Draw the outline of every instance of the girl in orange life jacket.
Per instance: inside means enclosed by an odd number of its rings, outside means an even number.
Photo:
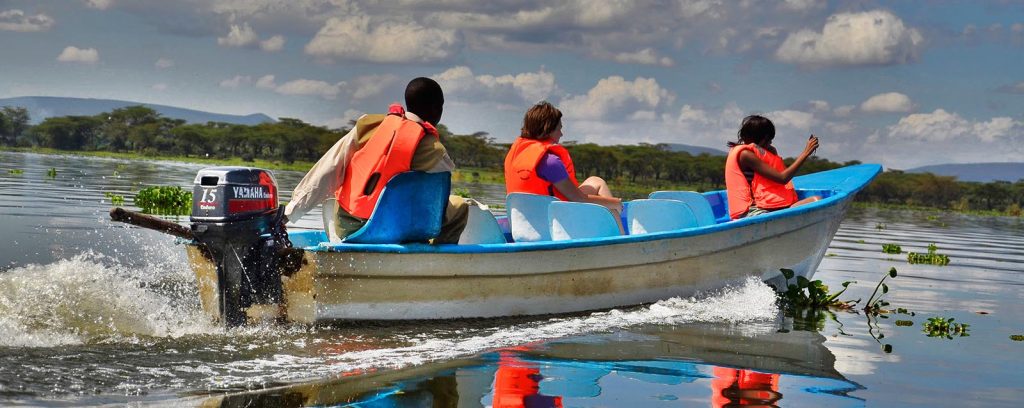
[[[594,176],[588,178],[582,183],[577,182],[572,161],[567,150],[557,143],[563,135],[561,121],[562,113],[550,103],[543,101],[530,108],[525,114],[520,137],[516,139],[505,159],[504,168],[507,193],[520,192],[554,196],[564,201],[585,202],[600,204],[610,209],[618,221],[622,210],[622,200],[613,196],[607,184],[602,178]]]
[[[736,219],[765,213],[817,201],[819,197],[810,197],[798,201],[791,180],[804,162],[818,148],[818,138],[811,135],[804,150],[790,166],[786,167],[772,144],[775,134],[775,128],[771,121],[761,116],[752,115],[743,119],[737,142],[729,142],[730,151],[726,161],[725,172],[730,218]]]

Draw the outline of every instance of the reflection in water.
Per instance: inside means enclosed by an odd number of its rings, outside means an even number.
[[[792,330],[793,321],[781,315],[773,330],[752,330],[713,324],[696,324],[681,326],[648,325],[627,331],[579,336],[485,353],[477,357],[430,363],[406,369],[359,373],[313,384],[302,384],[259,392],[214,397],[201,403],[206,406],[244,406],[271,401],[276,405],[295,406],[339,405],[361,407],[389,407],[412,406],[455,407],[668,406],[691,405],[721,407],[786,405],[781,402],[784,394],[793,403],[814,406],[861,406],[865,401],[848,394],[864,388],[846,379],[834,369],[835,358],[824,345],[825,338],[817,332]]]
[[[720,367],[713,367],[715,378],[711,382],[712,393],[711,400],[711,405],[716,408],[731,407],[777,407],[775,403],[782,399],[782,394],[778,392],[780,374],[761,373],[749,370]]]

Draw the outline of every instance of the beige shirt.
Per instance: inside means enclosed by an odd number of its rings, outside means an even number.
[[[353,155],[371,136],[385,116],[380,114],[364,115],[357,120],[356,126],[334,144],[307,173],[294,189],[291,200],[286,206],[285,214],[291,221],[296,221],[325,200],[334,196],[344,178],[346,169]],[[433,138],[424,138],[417,150],[410,169],[429,172],[452,172],[455,168],[455,164],[439,141]],[[423,120],[414,113],[406,112],[405,118],[422,124]]]

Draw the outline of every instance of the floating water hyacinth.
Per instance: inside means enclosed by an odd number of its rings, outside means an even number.
[[[124,205],[124,198],[122,195],[114,194],[109,192],[105,192],[104,196],[111,201],[111,204],[116,206],[120,206]]]
[[[912,264],[928,264],[942,266],[948,265],[950,261],[949,257],[945,255],[937,253],[937,246],[933,243],[928,245],[928,253],[924,254],[912,252],[908,253],[908,262]]]
[[[57,175],[57,170],[54,168],[50,168],[47,173],[47,176],[50,178],[55,178]]]
[[[191,211],[192,193],[177,186],[152,186],[141,189],[134,199],[134,203],[145,213],[161,215],[189,215]]]
[[[19,175],[23,174],[23,170],[17,169],[11,169],[7,171],[9,172],[7,173],[15,175]]]
[[[789,280],[793,278],[795,274],[791,269],[782,268],[781,271],[786,280],[787,287],[786,291],[782,294],[783,301],[789,305],[798,307],[827,308],[851,309],[857,301],[841,301],[836,299],[844,292],[852,282],[848,281],[842,283],[843,289],[830,295],[828,286],[823,284],[820,280],[811,281],[802,276],[797,276],[795,284],[790,284]]]
[[[887,243],[882,245],[882,249],[883,253],[894,254],[901,254],[902,252],[900,245],[893,243]]]
[[[954,318],[933,317],[928,319],[923,326],[923,332],[927,333],[927,337],[943,337],[949,339],[956,337],[964,337],[969,336],[968,331],[969,325],[962,323],[954,323]]]

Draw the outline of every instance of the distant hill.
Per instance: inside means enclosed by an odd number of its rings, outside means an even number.
[[[1014,182],[1024,178],[1024,163],[969,163],[965,164],[947,164],[924,166],[906,170],[909,173],[920,173],[929,172],[937,175],[948,176],[955,176],[960,181],[989,182],[998,180]]]
[[[669,150],[675,152],[686,152],[694,156],[706,153],[713,156],[724,156],[728,154],[725,151],[707,147],[673,143],[667,143]]]
[[[62,97],[28,96],[0,99],[0,106],[13,106],[27,108],[32,124],[37,124],[50,117],[77,115],[94,115],[129,106],[142,105],[155,110],[165,117],[184,120],[188,122],[201,124],[212,121],[246,125],[253,125],[270,122],[276,122],[273,118],[261,113],[246,115],[219,114],[162,105],[118,100]]]

